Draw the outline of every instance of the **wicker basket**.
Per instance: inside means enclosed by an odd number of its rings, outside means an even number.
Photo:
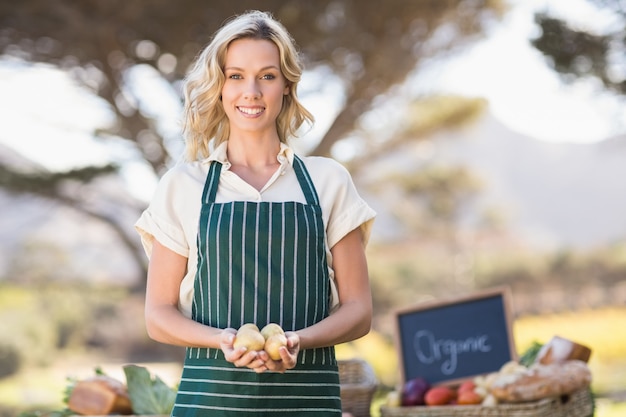
[[[486,407],[477,405],[437,406],[393,407],[381,406],[381,417],[593,417],[593,405],[590,390],[584,389],[571,394],[555,398],[544,399],[534,402],[511,404],[502,404],[492,407]]]
[[[340,383],[340,392],[343,411],[351,413],[355,417],[369,417],[372,398],[378,386],[378,382],[370,365],[363,360],[357,359],[349,360],[338,360]]]

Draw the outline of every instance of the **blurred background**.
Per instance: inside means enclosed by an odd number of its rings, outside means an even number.
[[[122,364],[142,363],[170,384],[176,384],[183,351],[148,340],[143,325],[143,297],[147,261],[132,225],[148,203],[159,177],[181,157],[183,145],[180,133],[181,81],[191,61],[217,28],[231,15],[256,7],[272,12],[293,33],[307,66],[298,94],[316,117],[316,124],[291,143],[301,154],[331,156],[350,169],[361,195],[379,212],[368,253],[376,314],[372,334],[337,349],[341,357],[362,357],[372,364],[384,392],[398,385],[398,360],[393,342],[395,311],[422,301],[460,296],[485,288],[508,285],[513,295],[513,330],[518,353],[557,334],[591,347],[598,417],[612,417],[626,413],[626,31],[626,1],[622,0],[362,0],[172,1],[158,0],[1,0],[0,11],[0,416],[13,416],[25,411],[61,409],[67,380],[91,375],[98,366],[114,376],[122,375]]]

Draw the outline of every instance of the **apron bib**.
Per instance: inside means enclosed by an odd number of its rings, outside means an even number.
[[[279,323],[285,331],[294,331],[313,325],[328,316],[330,287],[325,247],[325,235],[321,209],[316,190],[302,161],[295,156],[293,167],[307,203],[287,202],[239,202],[215,203],[222,164],[215,162],[211,164],[204,187],[198,234],[198,270],[195,281],[192,319],[215,328],[237,328],[246,323],[255,323],[260,328],[271,322]],[[270,372],[258,374],[249,368],[238,368],[226,361],[221,349],[201,348],[187,348],[183,372],[172,417],[219,416],[341,416],[339,375],[333,347],[300,350],[296,367],[282,374]]]

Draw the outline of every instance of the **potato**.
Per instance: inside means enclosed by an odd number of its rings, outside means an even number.
[[[235,349],[239,348],[244,347],[248,350],[252,350],[256,351],[263,350],[266,341],[256,326],[257,325],[253,325],[245,324],[237,331],[233,345]]]
[[[269,336],[265,342],[264,349],[268,354],[270,358],[276,361],[281,360],[281,357],[279,351],[280,347],[287,345],[287,339],[285,335],[280,333],[276,333]]]
[[[281,327],[281,326],[275,323],[269,323],[260,330],[261,333],[266,340],[271,336],[275,334],[283,334],[284,336],[284,331]]]

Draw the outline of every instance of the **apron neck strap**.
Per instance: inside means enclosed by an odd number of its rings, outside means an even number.
[[[293,167],[299,183],[304,194],[306,200],[309,205],[320,205],[319,198],[313,183],[308,172],[301,159],[296,155],[294,155],[293,163]]]
[[[204,186],[202,198],[202,202],[206,204],[215,202],[219,181],[222,166],[221,162],[213,161],[210,166]]]

